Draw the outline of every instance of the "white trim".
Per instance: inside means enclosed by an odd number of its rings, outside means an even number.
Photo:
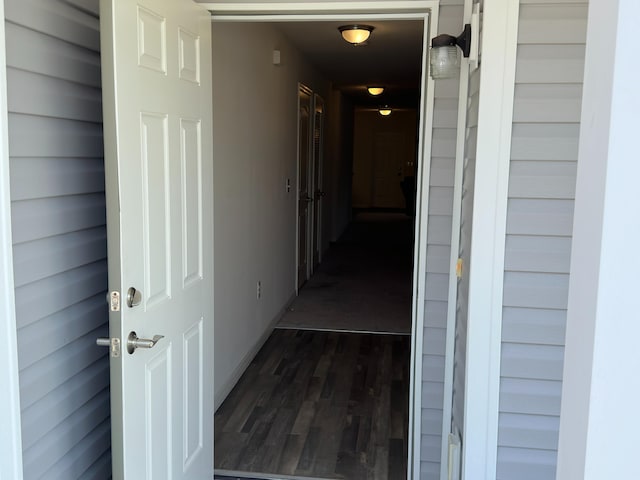
[[[515,79],[519,3],[512,0],[496,0],[484,3],[482,38],[483,51],[480,84],[475,184],[469,280],[467,348],[465,391],[462,472],[462,479],[496,479],[496,473],[503,285],[508,185]]]
[[[412,306],[412,339],[410,377],[408,459],[408,479],[416,480],[420,478],[421,449],[422,385],[423,346],[426,288],[427,241],[429,195],[435,90],[435,84],[429,73],[429,55],[428,44],[437,31],[439,15],[439,2],[433,5],[424,20],[424,31],[423,38],[427,39],[423,44],[420,117],[418,151],[419,151],[417,179],[416,184],[415,239]]]
[[[0,395],[0,459],[0,478],[19,480],[23,478],[22,461],[21,418],[19,395],[19,372],[17,352],[17,330],[15,309],[11,220],[8,125],[5,32],[4,2],[0,2],[0,329],[0,381],[3,391]]]
[[[637,161],[637,114],[640,107],[640,93],[637,87],[638,68],[634,56],[640,5],[638,0],[591,0],[589,6],[579,147],[569,286],[557,471],[557,479],[576,478],[591,480],[606,478],[640,479],[637,433],[640,428],[640,417],[637,413],[640,397],[638,341],[640,333],[637,310],[637,273],[640,268],[640,255],[636,247],[640,241],[640,220],[637,207],[637,180],[640,175],[640,166]]]
[[[419,163],[425,167],[420,169],[417,181],[416,197],[420,200],[416,206],[416,233],[414,271],[414,291],[412,309],[412,341],[410,375],[408,469],[407,479],[416,480],[420,478],[421,403],[422,387],[422,363],[424,320],[424,300],[425,300],[428,198],[433,127],[434,83],[428,72],[428,43],[430,38],[436,34],[439,15],[439,0],[413,1],[399,1],[392,0],[381,2],[341,2],[293,3],[200,3],[212,12],[212,21],[295,21],[344,20],[347,14],[358,14],[357,18],[364,18],[380,20],[403,19],[424,19],[424,30],[423,57],[420,122],[419,131]],[[424,219],[420,218],[421,212],[425,212]],[[349,20],[354,20],[353,15],[349,15]]]
[[[377,13],[396,12],[400,14],[407,13],[425,12],[429,10],[433,10],[434,6],[439,4],[439,0],[426,0],[424,1],[381,1],[371,2],[367,1],[353,2],[316,2],[282,3],[213,3],[211,2],[199,4],[211,11],[213,15],[254,14],[262,16],[272,14],[278,14],[299,16],[303,14],[316,13],[324,16],[333,13],[342,14],[361,13]]]
[[[443,401],[440,476],[441,479],[449,478],[449,466],[451,461],[449,457],[450,447],[449,437],[452,432],[451,427],[452,413],[455,349],[457,306],[458,278],[456,274],[456,265],[459,257],[462,195],[467,116],[468,110],[468,92],[470,72],[470,64],[468,59],[463,58],[461,64],[458,97],[458,102],[456,134],[456,149],[454,169],[453,199],[448,291],[445,348],[444,383]],[[468,23],[471,16],[472,6],[472,0],[465,0],[463,24]]]

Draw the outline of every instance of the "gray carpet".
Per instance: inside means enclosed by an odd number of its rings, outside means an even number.
[[[411,334],[411,302],[413,220],[402,213],[359,213],[340,240],[331,246],[318,270],[300,291],[299,295],[276,327],[285,328],[403,334]]]

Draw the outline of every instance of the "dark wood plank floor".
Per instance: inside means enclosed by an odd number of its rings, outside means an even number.
[[[364,479],[406,479],[407,456],[410,336],[341,333],[294,330],[275,330],[234,389],[215,415],[215,467],[218,472],[227,471],[355,480]]]

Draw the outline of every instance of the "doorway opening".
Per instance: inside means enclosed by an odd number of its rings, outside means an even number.
[[[384,352],[377,357],[385,357],[388,351],[391,359],[398,359],[406,365],[406,402],[399,400],[400,403],[406,404],[406,418],[393,428],[404,430],[406,436],[400,441],[400,455],[390,455],[387,451],[387,469],[391,456],[394,463],[403,465],[394,471],[401,472],[399,478],[411,476],[417,458],[413,455],[414,437],[419,434],[412,423],[415,418],[411,413],[416,408],[416,391],[412,386],[420,378],[419,361],[422,349],[416,346],[418,336],[414,332],[422,330],[420,298],[424,280],[420,277],[420,261],[424,262],[423,242],[426,241],[426,221],[421,222],[419,214],[417,215],[416,230],[413,230],[411,213],[407,216],[409,205],[402,205],[401,207],[380,207],[375,204],[352,210],[353,178],[352,178],[353,163],[351,161],[354,149],[353,132],[355,123],[353,121],[358,104],[354,100],[361,93],[355,90],[364,90],[366,80],[359,85],[341,85],[334,80],[325,91],[317,87],[312,80],[313,73],[303,72],[295,78],[297,88],[298,82],[311,87],[305,93],[309,99],[316,95],[326,102],[326,129],[331,140],[324,144],[324,160],[330,159],[321,170],[325,182],[321,189],[308,186],[306,192],[319,193],[318,190],[326,189],[326,197],[322,196],[322,208],[318,214],[316,208],[310,209],[313,213],[310,217],[315,218],[315,222],[309,222],[307,219],[300,218],[300,202],[307,199],[301,197],[299,170],[297,161],[291,170],[291,163],[276,166],[280,169],[279,175],[268,174],[262,180],[279,184],[283,187],[282,203],[286,205],[288,220],[275,219],[275,222],[286,231],[287,239],[282,247],[283,251],[289,246],[289,252],[296,252],[296,256],[291,255],[295,263],[291,265],[291,260],[287,264],[293,267],[290,270],[285,266],[281,269],[288,272],[282,278],[289,278],[288,283],[290,289],[292,285],[295,292],[296,288],[306,282],[307,284],[301,291],[299,301],[306,291],[327,289],[326,272],[323,272],[323,267],[331,260],[332,249],[327,248],[332,243],[342,246],[349,243],[349,235],[353,238],[354,230],[362,235],[362,230],[368,232],[367,236],[377,240],[378,246],[388,247],[384,242],[385,234],[374,230],[384,224],[395,224],[397,230],[410,230],[410,238],[417,232],[414,250],[410,240],[408,250],[412,261],[410,266],[413,267],[413,279],[410,267],[407,275],[409,288],[408,302],[405,303],[409,324],[402,333],[410,335],[398,335],[395,337],[374,334],[389,333],[384,327],[369,328],[368,331],[362,328],[339,328],[334,326],[324,330],[318,326],[290,326],[287,329],[278,328],[272,336],[269,335],[276,323],[267,318],[268,327],[264,330],[267,334],[256,343],[259,346],[264,345],[264,347],[256,357],[257,348],[249,353],[250,356],[232,381],[234,384],[248,365],[245,374],[253,370],[256,375],[249,383],[269,382],[260,379],[259,372],[272,369],[284,377],[288,375],[292,382],[300,374],[300,370],[291,370],[287,363],[273,352],[277,352],[289,357],[291,352],[297,352],[296,360],[300,366],[303,363],[309,371],[314,360],[311,357],[320,356],[311,372],[326,369],[327,376],[317,392],[320,398],[336,385],[337,379],[330,376],[331,369],[329,368],[336,355],[344,350],[357,352],[356,358],[364,352]],[[231,413],[227,422],[229,430],[235,429],[235,441],[239,442],[233,447],[234,439],[228,440],[227,452],[244,450],[244,469],[219,469],[218,473],[230,473],[231,470],[235,475],[238,471],[247,473],[248,476],[256,476],[260,474],[281,476],[282,475],[318,477],[318,471],[305,470],[305,461],[310,461],[309,450],[313,447],[314,441],[318,441],[317,433],[313,433],[313,419],[325,418],[317,403],[314,410],[270,414],[271,419],[260,402],[265,399],[254,397],[257,403],[252,403],[233,393],[228,398],[233,398],[235,406],[240,406],[244,401],[246,404],[242,409]],[[369,23],[377,22],[376,27],[380,33],[385,31],[385,22],[414,22],[419,24],[421,36],[417,44],[420,52],[418,59],[418,78],[415,86],[417,93],[411,100],[419,125],[413,125],[413,132],[418,131],[420,139],[417,148],[412,145],[415,154],[413,166],[415,167],[415,157],[427,157],[430,150],[430,130],[431,130],[430,113],[426,107],[433,102],[432,82],[430,85],[431,91],[427,88],[429,81],[422,74],[424,58],[423,46],[428,40],[429,27],[433,28],[433,22],[427,13],[396,15],[391,20],[380,14],[379,18],[371,15],[366,18]],[[397,141],[392,132],[381,131],[374,142],[379,148],[373,148],[377,153],[386,149],[388,155],[377,154],[379,170],[383,174],[378,176],[377,199],[384,198],[382,186],[391,192],[389,176],[393,173],[398,191],[392,194],[400,198],[404,204],[401,182],[405,179],[404,171],[400,172],[400,176],[395,168],[390,168],[385,163],[385,159],[389,160],[393,146]],[[287,61],[295,63],[297,60],[288,60],[292,52],[286,44],[292,38],[282,32],[287,29],[270,18],[270,24],[247,24],[249,30],[268,36],[267,30],[278,29],[282,33],[283,43],[273,45],[273,57],[270,56],[269,61],[273,61],[274,66],[287,66]],[[300,423],[306,418],[309,422],[305,433],[296,433],[291,429],[282,438],[285,438],[285,444],[277,445],[278,450],[284,450],[280,456],[265,459],[252,450],[256,445],[264,445],[264,442],[271,442],[275,433],[272,435],[269,432],[294,426],[300,427]],[[354,422],[353,413],[346,426],[340,430],[341,437],[334,440],[341,444],[342,439],[352,435],[352,438],[359,437],[359,432],[368,428],[365,420],[360,424],[361,417]],[[261,471],[251,467],[261,461],[265,465],[270,462],[289,465],[295,460],[296,468],[286,472],[277,470]],[[254,112],[257,110],[262,95],[275,95],[277,98],[281,92],[269,89],[273,85],[270,78],[260,77],[266,83],[265,90],[259,94],[256,92],[247,95],[253,95]],[[313,223],[323,233],[319,236],[311,235],[302,239],[299,233],[301,223]],[[291,125],[283,116],[277,118],[289,126],[286,128],[264,125],[266,136],[271,130],[281,128],[277,134],[295,135],[296,124],[292,130]],[[307,263],[303,270],[309,272],[306,279],[301,280],[300,244],[310,247],[312,255],[307,252],[304,259]],[[269,282],[258,282],[257,300],[258,302],[268,295]],[[285,319],[297,310],[292,311],[286,308],[290,303],[289,301],[281,302],[285,308],[274,316],[276,321]],[[361,111],[377,112],[377,107],[371,106],[379,101],[365,97],[369,104],[359,105]],[[288,82],[286,68],[275,69],[274,78]],[[424,183],[424,176],[413,181],[417,185],[418,206],[423,201],[426,201],[421,195],[420,186]],[[215,104],[215,47],[214,47],[214,143],[216,137],[216,109],[220,107]],[[250,173],[253,183],[247,187],[262,189],[255,179],[263,176],[259,174],[264,172],[245,172]],[[319,287],[312,284],[317,278],[310,275],[315,269],[317,274],[325,273],[325,281],[319,281]],[[289,393],[278,390],[276,396],[283,395],[278,399],[286,404],[291,398]],[[216,311],[216,337],[227,336],[222,331],[218,331],[220,316]],[[295,89],[280,99],[289,108],[293,106],[289,96]],[[345,20],[337,20],[343,23],[363,16],[362,15],[341,15]],[[323,479],[338,475],[337,470],[324,472]],[[286,452],[293,451],[287,447],[286,442],[292,442],[294,451],[297,448],[298,456]],[[286,27],[296,28],[291,18],[287,18]],[[233,18],[233,25],[235,29],[243,24],[239,23],[239,18]],[[311,401],[306,396],[309,392],[298,392],[294,394]],[[216,455],[226,456],[216,443]],[[321,452],[317,451],[312,455],[314,460],[322,457]],[[389,366],[391,371],[403,370],[400,363],[397,367]],[[348,162],[331,163],[335,158],[349,160]],[[323,23],[320,15],[312,17],[317,23]],[[370,468],[383,468],[380,463],[368,465]],[[313,139],[303,148],[312,150]],[[220,25],[225,25],[231,18],[221,19]],[[296,161],[301,143],[296,143]],[[400,105],[400,108],[410,110],[412,106]],[[344,138],[336,140],[336,137],[350,137],[349,141],[344,141]],[[242,18],[242,20],[260,21],[254,18]],[[307,125],[307,131],[314,131],[312,125]],[[334,355],[331,359],[322,355],[329,353]],[[216,24],[214,20],[214,45],[215,45]],[[310,26],[309,19],[306,19],[305,29]],[[321,362],[329,362],[326,367],[321,366]],[[341,235],[346,229],[346,240]],[[422,162],[428,171],[428,162]],[[408,103],[406,89],[403,93]],[[407,354],[403,360],[400,352]],[[320,256],[327,253],[320,263]],[[317,245],[313,245],[313,241],[317,237]],[[313,108],[310,100],[309,113]],[[303,51],[303,56],[312,58]],[[398,448],[397,442],[394,442],[394,448]],[[278,64],[275,63],[277,50]],[[323,22],[336,21],[335,18]],[[276,449],[276,444],[268,444]],[[286,153],[291,159],[290,150]],[[344,469],[349,462],[343,463]],[[335,420],[335,422],[342,422],[346,420]],[[350,47],[366,49],[367,47]],[[355,368],[359,368],[356,360]],[[420,175],[425,175],[424,169]],[[319,302],[325,305],[329,302]],[[304,357],[301,352],[310,357]],[[391,426],[385,427],[391,431]],[[338,132],[331,132],[335,128]],[[297,223],[290,220],[297,219]],[[251,437],[246,444],[247,437]],[[396,395],[399,399],[402,395]]]

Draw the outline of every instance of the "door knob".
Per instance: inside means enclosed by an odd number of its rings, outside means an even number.
[[[139,338],[134,330],[129,335],[127,341],[127,350],[129,354],[133,354],[137,348],[143,348],[148,349],[153,348],[160,339],[165,337],[162,335],[156,335],[151,339],[147,339]]]

